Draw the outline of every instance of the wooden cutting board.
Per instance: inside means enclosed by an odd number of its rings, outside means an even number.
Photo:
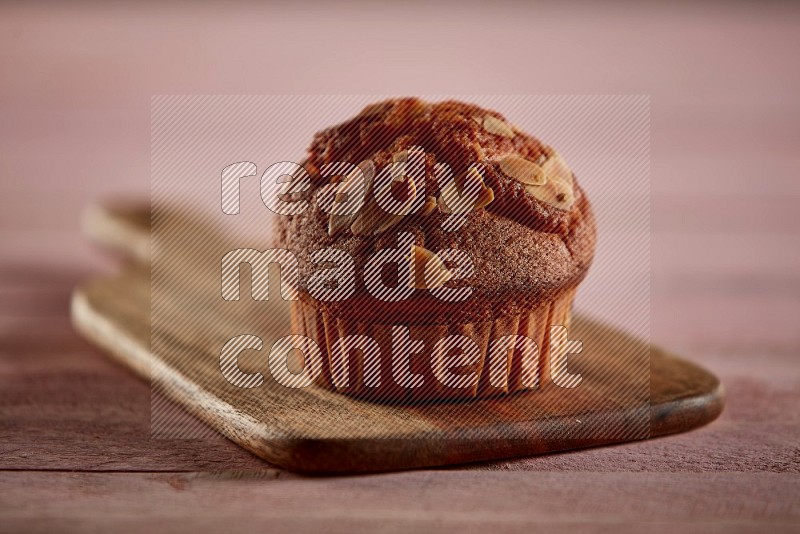
[[[152,380],[155,389],[222,434],[266,460],[287,469],[306,472],[352,472],[377,471],[451,464],[536,454],[629,441],[685,431],[706,424],[718,416],[724,404],[723,388],[717,378],[698,366],[585,317],[576,316],[569,337],[582,340],[585,347],[596,347],[584,368],[575,367],[588,377],[574,392],[552,387],[499,399],[404,406],[369,403],[317,388],[287,389],[268,379],[261,387],[250,389],[235,388],[221,377],[218,355],[207,342],[218,322],[198,324],[188,308],[221,306],[221,298],[209,299],[186,285],[163,297],[176,309],[176,319],[153,333],[173,341],[159,354],[151,350],[149,253],[150,219],[147,207],[119,204],[93,207],[86,213],[84,229],[94,241],[122,253],[128,260],[119,275],[98,278],[75,290],[72,302],[73,323],[80,332],[144,378]],[[288,310],[280,300],[270,312],[274,325],[289,325]],[[641,382],[642,361],[630,358],[649,353],[649,387]],[[232,321],[241,319],[228,308],[219,311]],[[632,368],[638,368],[638,377],[629,376]]]

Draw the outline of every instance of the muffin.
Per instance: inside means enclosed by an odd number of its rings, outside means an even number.
[[[277,222],[277,245],[292,252],[299,261],[299,298],[291,302],[293,329],[317,343],[324,358],[318,385],[346,394],[378,401],[409,402],[501,396],[546,386],[549,381],[549,336],[551,324],[569,326],[572,300],[592,261],[596,227],[588,200],[565,161],[556,151],[507,121],[501,114],[471,104],[453,101],[429,103],[411,97],[371,104],[351,120],[316,133],[304,162],[304,186],[288,196],[307,201],[307,208]],[[339,268],[355,274],[350,282],[325,276]]]

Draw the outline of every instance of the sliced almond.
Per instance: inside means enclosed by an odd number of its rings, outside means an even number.
[[[440,211],[445,214],[449,214],[453,212],[447,207],[447,205],[444,200],[443,195],[440,195],[437,200],[437,204]]]
[[[364,206],[354,218],[350,228],[354,235],[359,236],[376,235],[385,231],[400,222],[410,211],[413,205],[413,201],[409,201],[405,206],[406,212],[398,214],[385,212],[379,205],[376,200],[377,196],[389,194],[388,189],[398,182],[407,180],[409,184],[411,194],[409,198],[413,200],[416,196],[416,187],[411,177],[404,177],[399,180],[394,180],[380,191],[372,191]]]
[[[492,189],[485,186],[481,173],[476,168],[470,168],[464,178],[464,184],[459,193],[463,194],[464,189],[468,187],[468,182],[477,182],[480,188],[478,196],[470,209],[483,208],[494,200],[494,193]],[[454,212],[447,204],[444,198],[444,194],[441,194],[437,202],[441,211],[446,214],[450,214]],[[457,212],[464,213],[460,208],[467,206],[456,206]],[[453,197],[452,201],[456,202],[459,200]]]
[[[372,196],[365,202],[365,206],[361,209],[353,220],[350,228],[352,233],[357,236],[365,236],[374,234],[379,227],[386,222],[390,215],[383,211]]]
[[[394,180],[401,180],[406,175],[412,176],[416,180],[424,179],[426,156],[424,149],[418,146],[410,146],[412,147],[395,152],[392,156],[391,173]]]
[[[469,187],[475,187],[474,183],[481,187],[485,187],[482,174],[474,167],[470,167],[464,176],[464,181],[462,189]]]
[[[333,182],[332,183],[320,189],[316,194],[318,203],[321,208],[328,211],[332,205],[336,202],[339,195],[339,186]]]
[[[483,208],[494,200],[494,191],[490,188],[486,187],[481,174],[475,167],[469,169],[465,177],[465,188],[468,181],[478,182],[480,188],[479,193],[474,205],[473,209]]]
[[[510,154],[503,157],[499,162],[502,172],[513,179],[525,185],[544,185],[547,181],[547,177],[540,166],[516,154]]]
[[[526,191],[534,197],[557,208],[565,210],[569,210],[575,202],[573,187],[558,180],[550,180],[545,184],[540,186],[532,185],[526,186]]]
[[[484,150],[482,146],[476,142],[473,146],[473,147],[475,151],[476,159],[476,161],[483,161],[486,159],[486,155]]]
[[[483,129],[491,134],[498,135],[509,138],[514,138],[516,134],[512,127],[507,122],[490,115],[484,116],[483,125]]]
[[[424,204],[420,212],[421,215],[426,216],[430,215],[436,209],[437,205],[437,201],[435,197],[431,196],[427,196]]]
[[[386,214],[386,216],[378,225],[374,230],[373,235],[378,235],[399,223],[404,217],[404,215],[392,214]]]
[[[409,264],[411,271],[412,280],[415,288],[420,289],[434,289],[440,287],[449,280],[453,278],[453,273],[447,269],[441,258],[433,252],[423,247],[412,245]],[[430,281],[430,285],[426,282],[426,278]]]
[[[353,216],[347,215],[330,215],[329,218],[328,232],[329,236],[333,237],[334,236],[344,229],[347,228],[350,223],[350,218]]]
[[[364,236],[371,235],[379,225],[382,213],[384,213],[375,203],[368,201],[367,205],[359,212],[353,220],[350,226],[351,233],[356,236]]]
[[[494,199],[494,191],[490,188],[484,187],[479,195],[478,199],[476,201],[475,208],[484,208],[491,203]]]
[[[357,214],[329,214],[328,235],[334,236],[344,229],[350,226]],[[375,174],[375,168],[374,163],[370,160],[363,160],[358,166],[364,177],[364,204],[368,204],[368,196],[371,189]],[[337,189],[336,194],[335,201],[341,201],[340,195],[344,195],[354,191],[355,180],[352,180],[356,172],[355,169]],[[364,205],[359,211],[363,211]]]
[[[573,176],[571,170],[563,158],[557,153],[555,153],[542,164],[542,169],[546,174],[549,179],[559,181],[572,186],[573,182]]]
[[[392,159],[393,162],[406,162],[408,159],[409,154],[408,150],[402,150],[393,154]]]

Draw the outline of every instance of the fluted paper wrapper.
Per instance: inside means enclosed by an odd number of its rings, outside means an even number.
[[[551,387],[549,357],[549,331],[552,324],[569,327],[572,302],[575,292],[572,288],[555,300],[544,302],[527,314],[504,316],[484,322],[427,325],[379,324],[337,317],[304,300],[292,301],[291,306],[293,331],[313,339],[320,347],[323,357],[323,372],[317,381],[319,386],[355,397],[382,402],[411,403],[438,400],[470,399],[507,396],[522,391]],[[439,340],[453,334],[465,336],[473,340],[478,346],[480,356],[471,365],[459,367],[455,372],[466,375],[476,373],[479,378],[462,387],[449,387],[436,378],[434,370],[442,367],[442,354],[437,355],[433,348]],[[423,382],[415,387],[403,387],[394,380],[392,358],[392,328],[401,325],[408,329],[411,341],[421,340],[425,348],[409,357],[409,372],[423,376]],[[507,335],[523,335],[534,341],[538,348],[538,357],[517,348],[504,351],[499,364],[490,365],[489,355],[491,342]],[[352,350],[343,358],[333,358],[335,343],[344,336],[370,336],[380,348],[380,355],[366,355],[360,350]],[[338,387],[333,378],[338,373],[338,377],[347,376],[346,386],[340,378]],[[342,360],[347,360],[347,374],[342,374]],[[403,346],[395,347],[396,356],[402,353]],[[379,361],[368,360],[370,356]]]

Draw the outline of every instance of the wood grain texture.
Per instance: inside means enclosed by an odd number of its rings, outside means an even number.
[[[665,532],[731,533],[797,532],[800,467],[800,360],[799,181],[797,148],[800,82],[794,51],[800,47],[797,4],[695,3],[691,5],[538,3],[428,4],[423,17],[405,4],[284,4],[134,4],[5,2],[0,4],[3,77],[0,81],[0,439],[0,532],[212,532],[245,528],[270,532]],[[150,386],[80,337],[69,327],[69,296],[75,285],[117,265],[86,241],[77,221],[88,202],[113,195],[148,196],[150,118],[147,107],[152,94],[412,94],[421,91],[436,93],[651,94],[652,339],[713,371],[727,387],[726,409],[716,421],[695,431],[619,445],[440,469],[357,477],[297,478],[281,470],[260,471],[266,463],[226,439],[150,440]],[[317,117],[302,126],[282,125],[294,147],[307,142]],[[502,36],[502,46],[485,46],[490,33]],[[185,472],[230,469],[232,473]]]
[[[150,387],[75,333],[67,313],[73,288],[92,273],[58,268],[26,267],[4,265],[0,270],[0,418],[0,470],[150,471],[182,471],[236,469],[264,469],[265,463],[221,436],[208,436],[201,440],[152,440],[150,433]]]
[[[170,532],[224,531],[239,525],[275,532],[398,532],[421,531],[457,533],[485,531],[532,532],[532,517],[537,517],[535,527],[548,532],[676,532],[676,517],[682,533],[789,532],[800,518],[800,509],[788,500],[768,507],[760,496],[769,492],[795,496],[800,489],[800,480],[771,473],[721,473],[714,476],[688,472],[664,473],[561,473],[467,472],[434,470],[354,477],[305,478],[273,473],[208,474],[0,473],[0,500],[8,509],[4,525],[8,532],[24,527],[26,532],[52,532],[53,517],[58,517],[61,531],[79,531],[94,521],[112,531],[142,531],[157,527]],[[686,489],[701,484],[705,491],[688,493]],[[48,515],[33,513],[38,509],[47,509]],[[30,488],[27,494],[15,490],[20,487]],[[608,507],[608,501],[625,504]]]
[[[313,387],[302,390],[285,388],[272,381],[252,391],[233,387],[220,376],[219,357],[207,343],[225,324],[219,320],[197,324],[194,311],[198,309],[212,310],[212,317],[227,316],[250,333],[260,319],[251,312],[237,313],[218,298],[213,279],[192,276],[187,263],[179,260],[181,278],[189,281],[158,295],[171,303],[176,312],[168,324],[155,325],[157,336],[174,341],[158,353],[150,349],[151,284],[147,267],[133,263],[119,276],[100,279],[77,290],[71,303],[76,328],[145,378],[152,379],[158,388],[223,434],[266,460],[289,469],[311,472],[372,471],[449,464],[574,449],[684,431],[714,420],[722,409],[723,397],[719,380],[701,368],[646,345],[622,333],[580,317],[574,322],[570,333],[592,351],[589,365],[575,367],[585,376],[584,385],[574,391],[552,387],[504,399],[411,406],[388,406],[365,402]],[[97,207],[94,223],[117,231],[88,227],[92,235],[119,236],[102,242],[136,258],[149,232],[148,209]],[[274,324],[288,323],[286,304],[271,302],[267,315]]]

